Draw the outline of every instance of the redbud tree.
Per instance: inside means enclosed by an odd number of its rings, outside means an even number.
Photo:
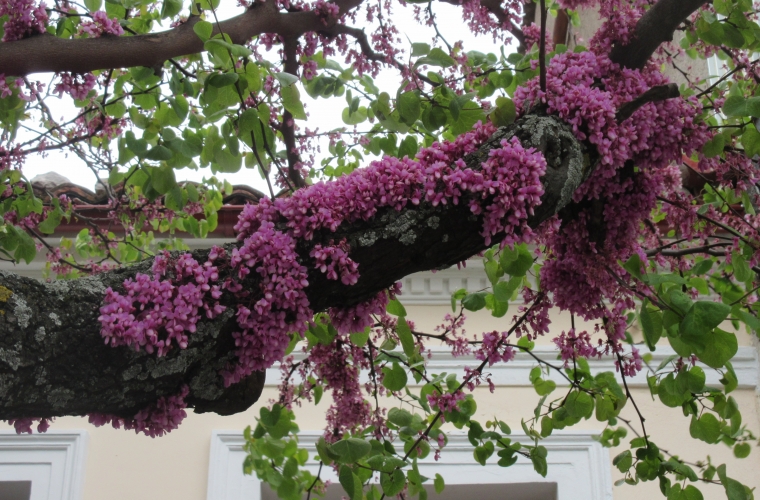
[[[68,1],[0,0],[0,259],[25,263],[44,251],[50,280],[43,282],[0,271],[0,415],[20,432],[45,431],[56,416],[77,415],[156,437],[177,428],[188,409],[225,415],[248,409],[261,395],[265,370],[278,362],[283,374],[278,399],[262,409],[256,428],[246,430],[246,472],[256,472],[286,499],[320,494],[325,484],[305,468],[292,407],[331,395],[324,438],[318,442],[319,460],[335,469],[350,499],[425,495],[416,460],[445,451],[448,425],[467,430],[478,462],[510,467],[522,454],[545,476],[547,452],[540,439],[589,417],[606,424],[599,441],[616,447],[630,431],[633,437],[613,462],[630,484],[656,480],[667,498],[702,499],[701,484],[721,484],[730,500],[751,498],[753,493],[708,459],[691,462],[659,449],[629,389],[626,379],[646,369],[651,395],[685,420],[694,439],[731,446],[739,459],[748,455],[754,438],[731,394],[738,382],[730,361],[737,351],[736,329],[757,330],[760,251],[756,155],[760,150],[757,46],[760,42],[756,5],[747,0],[561,0],[557,3],[489,0],[454,1],[469,29],[494,39],[494,53],[473,52],[437,25],[435,1],[301,0],[240,1],[238,16],[220,19],[218,0],[100,0]],[[453,312],[435,332],[420,331],[406,315],[399,280],[410,273],[454,265],[480,254],[491,287],[452,295]],[[479,385],[492,386],[487,367],[512,360],[519,350],[536,358],[530,380],[541,398],[522,423],[529,442],[516,442],[503,421],[477,422],[472,391]],[[200,184],[176,181],[182,170],[204,167],[219,175],[250,167],[266,179],[268,192],[243,208],[234,224],[236,242],[190,252],[180,237],[203,238],[216,229],[233,187],[215,176]],[[59,150],[98,174],[106,202],[96,207],[33,187],[24,173],[25,163]],[[562,44],[547,33],[546,18],[578,19],[575,9],[596,9],[604,22],[586,46]],[[460,379],[427,371],[431,341],[478,360]],[[333,99],[346,127],[325,131],[301,100],[303,90],[315,99]],[[406,43],[392,22],[395,12],[436,29],[432,43]],[[465,312],[483,309],[502,319],[503,330],[464,335]],[[723,71],[704,81],[683,67],[715,56]],[[535,338],[547,334],[557,346],[558,359],[544,360],[532,352]],[[657,368],[647,363],[656,344],[669,344],[677,355]],[[552,307],[571,314],[574,328],[560,332],[550,324]],[[612,357],[617,371],[591,374],[587,359]],[[375,78],[382,69],[397,74],[397,88],[379,89]],[[72,222],[85,229],[52,245],[51,237]],[[705,369],[721,372],[721,387],[705,386]],[[64,117],[50,104],[60,97],[70,104]],[[636,408],[637,421],[618,416],[626,404]],[[664,66],[683,76],[683,84],[669,83]],[[568,384],[560,389],[547,376],[557,371]],[[644,341],[635,343],[629,329],[641,327]]]

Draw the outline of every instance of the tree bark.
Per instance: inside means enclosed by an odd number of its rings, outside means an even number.
[[[8,76],[21,76],[42,72],[62,72],[85,73],[97,70],[124,68],[143,66],[152,68],[161,67],[167,59],[204,52],[204,42],[194,32],[193,27],[200,19],[196,16],[175,28],[157,33],[132,36],[105,36],[98,38],[65,39],[47,34],[36,35],[22,40],[0,43],[0,72]],[[335,18],[326,22],[316,13],[312,11],[282,13],[278,9],[275,2],[257,2],[244,13],[214,25],[214,34],[222,32],[230,36],[233,43],[243,44],[255,36],[265,33],[277,33],[286,38],[297,37],[307,32],[322,30],[335,24]],[[341,15],[361,4],[362,0],[333,0],[339,6]]]
[[[85,73],[96,70],[125,68],[141,66],[159,69],[167,59],[205,51],[203,43],[193,31],[197,16],[173,29],[158,33],[133,36],[110,36],[82,39],[64,39],[45,34],[17,41],[0,43],[0,74],[21,77],[40,72],[62,72]],[[629,44],[615,46],[610,56],[613,61],[630,68],[642,68],[660,44],[672,40],[673,31],[690,15],[708,1],[704,0],[659,0],[641,19]],[[256,3],[243,14],[221,22],[218,28],[230,36],[233,42],[241,44],[262,33],[276,33],[285,38],[294,38],[308,32],[330,32],[336,25],[335,18],[325,21],[314,12],[278,12],[274,2]],[[360,5],[363,0],[332,0],[339,6],[341,15]],[[214,32],[220,32],[215,25]]]
[[[103,343],[98,318],[106,287],[121,291],[123,281],[139,272],[149,273],[151,261],[73,281],[42,282],[0,271],[0,419],[81,415],[94,412],[130,417],[159,398],[177,393],[184,383],[191,389],[187,401],[196,411],[229,414],[245,410],[259,398],[265,374],[256,372],[248,380],[225,389],[219,371],[235,359],[231,333],[235,327],[233,296],[225,295],[220,301],[229,308],[215,320],[202,319],[186,350],[174,349],[162,358],[124,346],[115,348]],[[424,203],[400,211],[384,210],[368,221],[341,225],[335,234],[327,231],[316,234],[313,240],[298,242],[298,252],[305,260],[314,244],[346,238],[351,247],[351,256],[359,265],[360,279],[352,287],[330,279],[314,268],[310,272],[307,294],[313,311],[323,311],[330,307],[345,307],[368,299],[410,273],[431,269],[446,268],[487,248],[481,235],[482,220],[472,214],[464,200],[457,205],[434,206]],[[557,118],[530,115],[497,132],[479,150],[464,159],[470,168],[477,168],[501,139],[516,135],[525,147],[534,147],[543,152],[548,163],[546,175],[542,179],[546,192],[529,225],[534,228],[567,204],[588,171],[588,151]],[[193,252],[197,261],[205,262],[209,250]],[[244,284],[255,291],[255,280]]]
[[[705,0],[659,0],[638,21],[633,35],[629,44],[614,46],[610,54],[610,59],[624,67],[635,69],[642,69],[649,59],[661,44],[673,40],[673,33],[680,24],[698,9],[709,2]]]

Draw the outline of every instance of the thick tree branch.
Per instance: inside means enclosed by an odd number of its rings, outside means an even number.
[[[64,39],[45,34],[17,41],[0,43],[0,72],[10,76],[23,76],[40,72],[63,72],[84,73],[96,70],[134,67],[138,66],[153,67],[161,66],[168,59],[204,51],[203,43],[192,29],[199,17],[193,17],[187,22],[168,31],[146,35],[76,39]],[[298,37],[304,33],[324,29],[326,21],[315,12],[278,12],[275,2],[257,2],[243,14],[221,22],[214,29],[214,33],[221,31],[229,35],[233,42],[241,44],[262,33],[277,33],[286,38]],[[360,5],[363,0],[334,0],[340,9],[339,16]],[[337,19],[328,20],[328,26]]]
[[[615,45],[610,54],[610,59],[624,67],[635,69],[642,69],[652,55],[662,43],[672,41],[674,32],[679,25],[703,5],[707,4],[709,0],[660,0],[651,7],[637,23],[631,42],[626,45]]]
[[[0,419],[107,413],[130,417],[162,396],[175,394],[184,383],[190,387],[189,403],[197,410],[227,414],[245,410],[257,399],[263,384],[263,374],[255,374],[246,381],[225,390],[219,371],[234,360],[235,297],[226,294],[220,299],[229,309],[214,320],[202,319],[186,350],[175,349],[162,358],[126,347],[114,348],[103,344],[98,317],[106,287],[121,291],[123,280],[150,269],[150,261],[145,263],[79,280],[44,283],[0,271],[0,409]],[[323,311],[330,307],[344,307],[369,299],[408,274],[433,268],[446,268],[487,248],[481,235],[482,221],[472,213],[464,199],[457,205],[411,205],[402,211],[382,210],[370,221],[341,225],[335,233],[324,231],[315,235],[314,240],[299,242],[297,251],[305,263],[313,245],[346,238],[351,248],[351,256],[359,265],[360,278],[353,287],[328,279],[317,269],[311,269],[306,290],[313,311]],[[525,147],[535,147],[544,153],[549,166],[542,181],[546,192],[529,225],[533,228],[557,212],[571,197],[589,169],[583,158],[588,153],[567,128],[554,118],[529,116],[498,132],[483,146],[464,160],[475,169],[503,139],[516,135]],[[193,253],[198,262],[207,260],[208,249]],[[249,290],[259,290],[253,278],[244,284]]]

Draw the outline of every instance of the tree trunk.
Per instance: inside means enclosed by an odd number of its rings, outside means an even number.
[[[202,319],[185,350],[174,348],[164,358],[128,347],[104,346],[98,318],[106,287],[119,291],[125,279],[150,270],[151,261],[73,281],[43,282],[0,271],[0,419],[107,413],[129,418],[161,397],[176,394],[184,383],[191,389],[186,402],[198,412],[212,411],[222,415],[244,411],[258,399],[264,383],[264,373],[255,373],[241,383],[225,388],[219,371],[235,359],[232,332],[236,326],[234,297],[227,293],[221,300],[228,310],[213,320]],[[372,220],[340,226],[336,233],[320,232],[311,241],[299,241],[298,252],[305,260],[314,244],[346,238],[351,248],[351,258],[359,264],[360,279],[353,287],[328,279],[315,268],[310,271],[307,293],[313,311],[348,306],[368,299],[410,273],[433,269],[446,268],[486,249],[481,233],[482,219],[472,214],[465,202],[454,205],[431,206],[425,203],[399,211],[381,210]],[[524,147],[535,147],[544,153],[548,166],[543,181],[545,194],[529,224],[533,229],[560,210],[590,170],[586,148],[574,138],[569,129],[555,118],[530,115],[498,131],[478,151],[465,158],[469,167],[477,168],[501,139],[517,135]],[[193,255],[200,263],[207,259],[208,250],[198,250]]]

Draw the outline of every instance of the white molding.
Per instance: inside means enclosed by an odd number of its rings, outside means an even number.
[[[0,431],[0,480],[32,480],[31,500],[81,500],[87,451],[88,433],[84,430],[71,430],[69,431],[49,431],[44,434],[18,435],[13,431]]]
[[[529,386],[529,371],[538,364],[533,357],[523,352],[518,352],[513,360],[505,363],[499,363],[486,369],[485,372],[490,374],[491,379],[496,386]],[[739,388],[758,390],[758,380],[760,373],[757,350],[751,346],[742,346],[731,361],[737,376]],[[439,348],[432,348],[433,357],[428,362],[427,370],[432,373],[456,373],[460,380],[464,375],[464,367],[476,367],[480,362],[472,356],[453,357],[449,351]],[[590,359],[589,364],[593,373],[608,371],[615,372],[614,359],[608,356],[601,359]],[[552,346],[537,346],[533,351],[534,355],[560,366],[562,361],[556,361],[558,350]],[[652,357],[650,364],[654,370],[664,360],[675,353],[672,348],[665,346],[658,346]],[[645,368],[635,376],[627,379],[629,387],[648,387],[646,379],[647,372]],[[266,385],[277,386],[281,378],[281,373],[277,364],[267,370]],[[714,369],[701,365],[705,370],[707,385],[720,386],[721,375]],[[562,386],[566,381],[555,371],[551,369],[550,378]],[[293,355],[297,361],[306,357],[302,351],[294,351]],[[364,384],[368,379],[368,374],[362,373],[361,377]],[[410,386],[419,386],[414,381],[410,377]]]
[[[481,290],[490,287],[484,268],[482,259],[473,259],[466,262],[466,267],[459,268],[453,267],[435,272],[429,271],[416,273],[403,278],[400,300],[406,305],[451,305],[451,295],[459,289],[464,288],[471,292]]]
[[[463,432],[449,433],[449,442],[438,461],[434,461],[431,455],[418,463],[421,474],[432,478],[437,472],[442,475],[447,484],[500,484],[534,482],[547,482],[558,483],[558,500],[612,500],[612,485],[609,452],[593,439],[594,433],[577,431],[555,433],[541,442],[547,449],[548,474],[544,479],[534,471],[530,461],[521,456],[512,467],[504,468],[497,466],[495,455],[483,467],[473,460],[473,447]],[[260,481],[254,476],[245,476],[242,471],[242,465],[245,455],[243,448],[244,439],[240,430],[213,430],[212,437],[207,500],[261,500]],[[310,461],[306,466],[317,471],[317,463],[311,459],[316,455],[315,443],[322,434],[319,430],[299,433],[300,445],[309,451]],[[323,467],[322,477],[338,482],[332,469]],[[530,442],[523,434],[513,434],[516,440]]]

